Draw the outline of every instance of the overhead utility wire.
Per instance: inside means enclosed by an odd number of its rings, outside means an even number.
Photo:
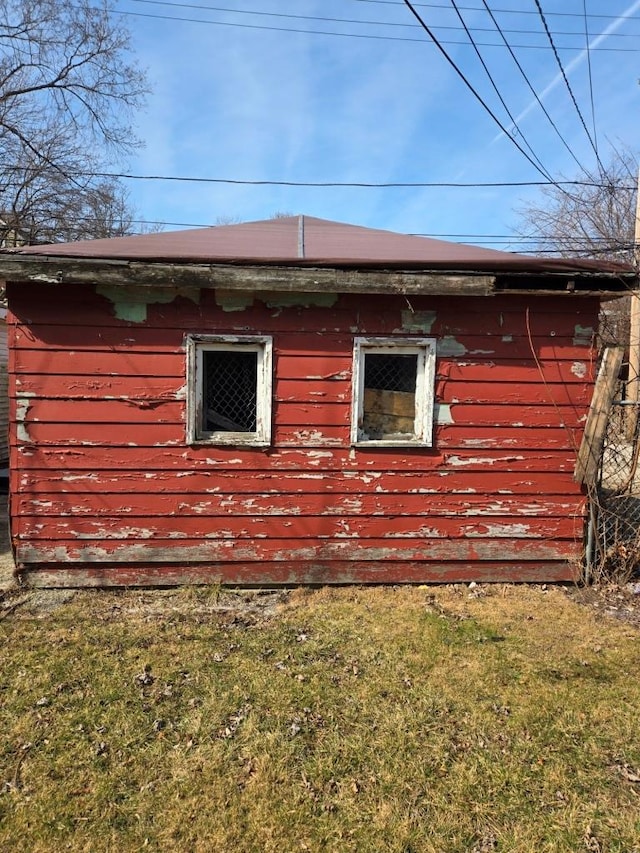
[[[498,13],[524,15],[538,15],[537,11],[518,9],[498,9],[493,10]],[[400,6],[399,0],[352,0],[352,2],[361,2],[380,5]],[[582,13],[574,12],[547,12],[547,17],[582,17]],[[448,9],[448,4],[438,3],[415,3],[415,7],[425,8]],[[619,15],[611,15],[591,13],[589,17],[611,20],[618,20]],[[479,7],[475,6],[461,6],[460,8],[465,11],[481,11]],[[640,20],[640,16],[629,16],[626,20]]]
[[[268,12],[260,10],[250,10],[190,3],[172,2],[168,0],[130,0],[130,2],[140,3],[148,5],[176,7],[186,9],[194,9],[206,11],[265,17],[283,18],[318,22],[360,24],[365,25],[416,29],[415,25],[397,22],[390,22],[320,16],[316,16],[276,12]],[[444,29],[455,29],[448,26]]]
[[[223,7],[204,4],[181,2],[177,0],[128,0],[131,2],[154,6],[164,6],[181,9],[193,9],[205,11],[262,17],[281,18],[319,22],[357,24],[371,26],[411,29],[419,29],[418,25],[413,23],[318,16]],[[511,34],[522,34],[539,35],[539,29],[505,29],[504,31]],[[557,31],[555,35],[578,36],[582,35],[582,30]],[[493,28],[480,26],[473,26],[468,29],[474,32],[493,32]],[[436,29],[460,31],[460,27],[453,25],[439,24]],[[610,37],[630,37],[637,38],[637,36],[626,33],[612,33]],[[399,8],[401,3],[394,3]],[[461,5],[460,9],[468,8]]]
[[[157,20],[176,21],[222,27],[229,27],[270,32],[284,32],[305,35],[315,35],[383,41],[391,41],[422,44],[429,43],[424,39],[398,36],[378,35],[370,33],[341,32],[281,27],[233,22],[219,21],[197,18],[137,12],[119,9],[115,9],[114,13],[119,15]],[[639,52],[639,48],[614,48],[598,47],[593,50],[612,52]],[[523,44],[513,46],[525,50],[551,50],[545,45],[531,45]],[[441,44],[466,45],[466,42],[451,40],[442,40]],[[582,46],[563,46],[567,50],[583,50]],[[490,43],[478,43],[484,47],[500,47],[499,44]]]
[[[493,234],[422,232],[408,232],[408,236],[418,236],[441,239],[475,240],[494,245],[510,245],[514,243],[557,243],[556,238],[506,234]],[[132,219],[126,219],[127,226],[134,225],[140,225],[151,226],[155,225],[189,229],[209,229],[227,227],[224,222],[179,222],[166,220]],[[595,237],[589,238],[581,236],[566,238],[564,242],[583,246],[600,243],[606,246],[610,244],[610,237]],[[95,216],[81,216],[74,220],[78,223],[89,224],[103,224],[104,220]],[[620,245],[626,245],[628,241],[621,241]],[[229,223],[231,228],[235,223]],[[152,234],[157,232],[147,232]]]
[[[517,235],[439,233],[435,232],[408,232],[406,236],[423,237],[432,239],[473,240],[486,246],[518,246],[516,252],[527,254],[558,254],[557,241],[552,238]],[[563,240],[563,251],[584,252],[599,254],[634,248],[634,243],[626,240],[611,243],[609,238],[595,238],[574,237]],[[151,226],[152,225],[181,227],[185,228],[212,229],[226,227],[224,223],[188,223],[163,220],[132,219],[127,221],[127,227],[135,225]],[[76,222],[86,225],[100,223],[104,221],[96,217],[78,217]],[[163,232],[134,232],[152,236]],[[548,249],[541,247],[545,243],[551,243],[554,247]],[[535,243],[535,248],[526,248],[526,243]],[[125,233],[118,236],[127,236]],[[602,246],[593,245],[598,243]]]
[[[534,0],[549,41],[567,89],[570,95],[577,113],[596,157],[601,173],[605,173],[605,169],[600,159],[598,150],[593,138],[587,126],[570,84],[568,78],[556,47],[539,0]]]
[[[487,0],[483,0],[483,4],[517,67],[531,92],[560,140],[578,166],[581,171],[585,172],[584,166],[580,162],[548,111],[514,52],[493,12],[489,6]]]
[[[144,174],[105,171],[73,170],[62,170],[51,162],[51,167],[57,170],[66,178],[75,183],[75,178],[105,178],[177,182],[204,183],[255,186],[280,186],[310,188],[480,188],[490,188],[564,186],[574,186],[598,188],[609,188],[611,182],[579,179],[511,181],[422,181],[390,182],[356,181],[305,181],[262,179],[241,179],[195,176]],[[12,166],[8,171],[19,174],[40,173],[38,167],[24,167]],[[635,191],[637,185],[619,186],[619,190]],[[77,184],[80,189],[88,188]]]
[[[512,135],[508,131],[500,120],[457,65],[440,43],[432,31],[422,19],[409,0],[402,0],[430,37],[434,44],[450,65],[498,126],[525,157],[544,178],[550,178],[547,174],[524,149]]]
[[[588,24],[588,20],[586,8],[586,0],[583,0],[583,9],[584,23],[585,39],[588,73],[589,88],[594,141],[597,149],[598,147],[597,130],[596,125],[593,84],[591,59],[590,38]]]
[[[505,234],[484,234],[425,232],[408,232],[408,236],[418,236],[441,239],[472,240],[494,245],[510,245],[514,243],[533,243],[537,245],[548,244],[557,245],[559,241],[552,237]],[[227,227],[224,222],[178,222],[166,220],[136,219],[126,219],[126,225],[163,226],[190,229],[209,229]],[[580,250],[600,244],[605,247],[612,245],[609,237],[593,237],[576,236],[563,238],[562,243],[568,245],[574,245]],[[81,216],[74,220],[76,223],[91,224],[103,224],[104,220],[98,217]],[[627,245],[629,240],[622,240],[614,245]],[[234,223],[230,223],[228,227],[234,227]]]
[[[515,243],[550,243],[555,245],[559,242],[554,238],[550,237],[507,234],[491,234],[431,232],[407,232],[407,236],[418,236],[441,239],[475,240],[498,245],[509,245]],[[178,222],[166,220],[132,219],[126,218],[126,226],[135,225],[141,225],[150,226],[157,225],[188,229],[209,229],[227,227],[234,227],[235,223],[213,222]],[[584,247],[599,244],[606,246],[611,244],[611,239],[607,237],[592,237],[576,236],[564,238],[563,243]],[[87,224],[103,224],[105,220],[96,216],[79,216],[73,222]],[[621,240],[617,245],[627,245],[628,240]],[[125,227],[125,223],[121,223],[121,227]],[[157,232],[147,232],[152,234]]]
[[[552,180],[551,176],[539,158],[535,153],[532,147],[520,129],[517,120],[513,115],[505,101],[476,43],[463,17],[455,0],[451,0],[453,7],[486,74],[496,94],[503,106],[513,126],[517,131],[520,138],[526,146],[540,167],[550,180]]]
[[[357,182],[323,181],[252,180],[202,177],[133,174],[112,172],[94,172],[74,171],[73,174],[79,177],[119,178],[123,179],[222,184],[257,186],[281,186],[317,188],[478,188],[530,187],[549,186],[577,186],[602,187],[610,185],[592,181],[574,180],[546,180],[487,182]]]

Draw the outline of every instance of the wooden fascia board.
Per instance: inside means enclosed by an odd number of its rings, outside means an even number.
[[[6,281],[63,284],[87,284],[217,288],[242,291],[335,292],[350,293],[385,293],[455,295],[529,294],[544,295],[617,296],[637,286],[637,276],[624,277],[587,272],[581,273],[513,273],[477,271],[457,272],[419,270],[351,269],[265,265],[197,264],[125,260],[16,255],[0,256],[0,278]]]
[[[565,298],[569,297],[574,298],[595,297],[609,300],[621,298],[629,292],[628,290],[609,290],[604,287],[596,289],[584,288],[569,290],[565,290],[545,288],[526,287],[524,288],[505,288],[495,292],[494,295],[517,296],[549,296],[561,298]]]
[[[380,270],[363,270],[269,266],[251,266],[157,263],[131,261],[78,259],[22,256],[0,258],[0,277],[6,281],[60,284],[86,284],[216,288],[244,291],[333,292],[346,293],[387,293],[449,295],[489,295],[494,292],[495,276],[491,274]]]

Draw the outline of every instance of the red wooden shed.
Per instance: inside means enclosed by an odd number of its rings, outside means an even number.
[[[597,358],[595,334],[601,297],[637,286],[633,269],[604,262],[533,258],[299,216],[221,227],[19,249],[0,253],[0,278],[6,279],[9,311],[11,427],[11,527],[18,569],[34,586],[169,584],[220,582],[266,584],[570,579],[582,553],[585,498],[572,473],[594,385]]]

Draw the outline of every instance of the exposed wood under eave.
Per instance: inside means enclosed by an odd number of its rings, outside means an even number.
[[[490,295],[494,289],[495,277],[491,275],[458,274],[404,271],[357,270],[264,266],[246,266],[156,263],[112,261],[89,262],[77,259],[43,258],[33,259],[0,258],[0,277],[10,281],[62,284],[85,284],[192,287],[250,291],[331,292],[354,293],[384,293],[474,295]]]
[[[6,256],[0,258],[0,278],[6,281],[60,284],[86,284],[218,288],[256,292],[265,291],[362,293],[385,293],[486,296],[496,293],[526,293],[562,295],[619,294],[635,286],[635,276],[624,280],[618,276],[584,273],[577,275],[562,274],[539,276],[532,274],[472,272],[371,269],[341,269],[262,265],[198,264],[131,261],[107,259],[87,260],[78,258]]]
[[[624,291],[616,290],[609,290],[604,287],[598,288],[581,287],[580,289],[569,290],[561,288],[556,289],[540,287],[524,286],[522,287],[512,287],[497,289],[493,291],[493,295],[528,295],[562,297],[593,297],[615,299],[619,298],[629,292],[625,289]]]

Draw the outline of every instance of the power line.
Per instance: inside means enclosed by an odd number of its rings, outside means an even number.
[[[588,25],[588,20],[586,8],[586,0],[583,0],[584,27],[588,73],[589,88],[594,141],[597,149],[598,145],[596,122],[595,113],[593,84],[591,58],[590,37]]]
[[[516,243],[557,244],[559,239],[551,237],[492,233],[487,234],[479,233],[461,233],[439,232],[429,231],[431,232],[407,232],[407,236],[420,236],[435,239],[478,240],[486,243],[490,242],[503,245]],[[236,223],[210,222],[179,222],[166,220],[136,219],[127,218],[126,222],[131,225],[165,226],[200,229],[209,229],[232,226]],[[584,246],[596,245],[599,243],[607,246],[611,244],[611,238],[594,236],[590,238],[578,235],[564,238],[563,242]],[[77,218],[78,222],[95,224],[104,222],[99,217],[84,217]],[[627,245],[628,241],[620,241],[620,245]]]
[[[597,147],[588,129],[585,121],[572,89],[552,36],[539,0],[534,0],[536,6],[538,11],[556,60],[564,81],[582,125],[595,154],[601,172],[605,171],[604,167],[600,159]]]
[[[456,63],[442,46],[432,31],[427,25],[412,5],[410,0],[403,0],[404,3],[430,37],[436,47],[481,105],[503,132],[536,170],[546,178],[550,178],[546,173],[522,147],[518,142],[508,131],[486,102],[471,83]]]
[[[74,171],[73,174],[79,177],[118,178],[122,179],[238,185],[259,186],[281,186],[315,188],[464,188],[497,188],[514,187],[569,186],[604,187],[609,184],[594,181],[574,180],[557,180],[476,182],[443,181],[397,182],[335,181],[316,181],[258,180],[192,176],[158,175],[147,175],[113,172],[94,172]],[[631,187],[620,187],[620,189],[634,189]]]
[[[382,41],[389,41],[424,44],[429,42],[422,38],[382,35],[370,33],[341,32],[289,27],[281,27],[204,19],[198,18],[137,12],[126,10],[116,9],[114,14],[148,19],[174,21],[193,23],[222,27],[228,27],[271,32],[282,32],[305,35],[314,35]],[[635,53],[640,52],[640,48],[596,47],[591,50],[611,52]],[[547,45],[525,44],[517,44],[512,47],[525,50],[551,50]],[[467,41],[441,40],[441,44],[468,46]],[[481,47],[501,47],[502,45],[490,42],[477,42]],[[583,47],[579,45],[565,45],[562,49],[582,51]]]
[[[608,189],[612,184],[607,180],[563,179],[557,180],[479,181],[392,181],[385,182],[367,181],[317,181],[265,179],[240,179],[236,178],[180,175],[141,174],[119,172],[73,169],[62,172],[63,176],[72,181],[76,178],[96,178],[221,184],[255,186],[277,186],[311,188],[441,188],[490,188],[568,186],[572,186]],[[33,173],[38,174],[43,171],[37,166],[28,166],[22,167],[15,165],[4,170],[19,175],[23,175]],[[622,185],[616,186],[616,190],[635,191],[636,185]],[[52,168],[58,168],[52,163]]]
[[[523,254],[558,254],[558,241],[549,237],[503,234],[446,233],[432,232],[408,232],[406,236],[422,237],[430,239],[471,240],[486,246],[517,246],[516,252]],[[580,236],[562,238],[563,250],[581,253],[602,254],[615,251],[632,250],[635,244],[631,241],[623,240],[613,243],[610,238],[602,237],[588,238]],[[189,228],[210,229],[225,227],[224,223],[190,223],[161,220],[135,219],[126,219],[127,227],[135,225],[150,226],[168,226]],[[76,223],[85,225],[104,224],[100,218],[83,216],[76,219]],[[526,243],[535,244],[535,248],[526,248]],[[553,248],[543,248],[545,243],[550,244]],[[161,232],[149,232],[153,235]],[[119,236],[130,236],[124,233]]]
[[[551,176],[548,171],[544,168],[543,164],[522,132],[518,125],[517,119],[513,115],[505,101],[476,43],[463,17],[455,0],[451,0],[454,9],[485,72],[496,94],[503,106],[513,126],[518,132],[520,137],[529,150],[532,156],[538,164],[543,173],[551,180]]]
[[[483,4],[509,52],[513,60],[538,104],[562,143],[576,163],[582,172],[586,171],[575,154],[546,108],[524,69],[516,56],[504,33],[487,2],[483,0]]]
[[[537,11],[518,9],[494,9],[495,13],[507,14],[528,15],[538,15]],[[353,2],[360,2],[381,5],[400,6],[399,0],[353,0]],[[578,17],[582,18],[582,13],[570,12],[547,12],[547,17]],[[425,8],[448,9],[448,5],[440,3],[415,3],[415,7]],[[617,20],[619,15],[611,15],[592,13],[588,16],[594,18],[612,20]],[[481,8],[476,6],[461,6],[460,8],[465,11],[481,11]],[[640,20],[640,16],[629,16],[627,20]]]
[[[317,22],[359,24],[373,26],[384,26],[402,28],[417,29],[416,25],[397,22],[373,21],[367,20],[305,15],[277,12],[267,12],[260,10],[247,10],[235,8],[221,7],[190,3],[171,2],[171,0],[130,0],[130,2],[140,3],[148,5],[167,6],[188,9],[194,9],[207,11],[264,17],[311,21]],[[455,29],[448,26],[444,29]]]
[[[234,8],[205,4],[182,2],[175,0],[129,0],[129,2],[155,6],[164,6],[182,9],[192,9],[241,15],[272,18],[280,18],[318,22],[356,24],[361,25],[413,29],[419,29],[417,24],[401,22],[330,17]],[[505,29],[504,31],[511,34],[524,34],[539,35],[540,31],[536,29]],[[571,30],[569,31],[557,31],[557,35],[582,36],[582,30]],[[480,26],[471,26],[468,28],[474,32],[493,32],[493,28]],[[460,26],[440,24],[434,28],[440,30],[460,30]],[[612,33],[610,37],[630,37],[637,38],[637,36],[627,33]],[[401,3],[392,3],[400,9]],[[460,10],[470,8],[460,6]]]

